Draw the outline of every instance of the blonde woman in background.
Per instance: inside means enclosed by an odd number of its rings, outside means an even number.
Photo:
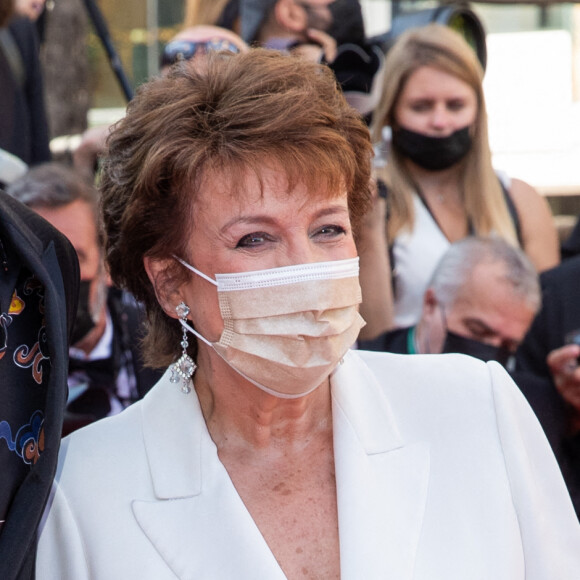
[[[369,323],[364,336],[370,338],[389,328],[416,324],[421,312],[421,298],[435,266],[450,244],[469,235],[497,235],[522,248],[540,272],[559,262],[557,234],[548,203],[528,184],[493,170],[488,140],[487,119],[482,83],[483,71],[473,50],[461,36],[447,27],[434,24],[405,32],[389,52],[385,64],[386,71],[382,98],[375,112],[372,134],[375,143],[381,143],[389,158],[377,164],[376,177],[388,203],[378,202],[377,207],[389,207],[386,223],[382,216],[370,218],[359,244],[364,301],[360,312]],[[392,275],[392,283],[385,282]]]

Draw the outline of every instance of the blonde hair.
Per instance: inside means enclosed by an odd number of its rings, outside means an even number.
[[[448,27],[437,24],[431,24],[424,27],[412,29],[402,34],[386,56],[385,73],[382,97],[374,115],[372,138],[375,143],[380,142],[382,130],[385,125],[393,125],[393,115],[399,97],[408,79],[420,67],[429,66],[451,75],[468,84],[474,91],[477,97],[478,111],[472,135],[472,146],[463,163],[462,187],[464,207],[475,234],[488,235],[493,232],[514,245],[518,244],[516,231],[507,206],[499,180],[492,167],[487,128],[487,116],[482,85],[483,71],[474,51],[460,35]],[[385,181],[390,192],[390,213],[388,235],[390,243],[402,228],[414,226],[413,193],[416,187],[400,153],[391,148],[387,166],[377,170],[377,177]]]

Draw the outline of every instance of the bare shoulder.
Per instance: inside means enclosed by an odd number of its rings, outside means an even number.
[[[511,179],[510,194],[516,207],[518,215],[520,219],[523,249],[539,271],[543,271],[553,267],[559,263],[559,242],[556,227],[550,207],[546,199],[541,195],[529,184],[519,179]]]
[[[514,202],[518,208],[521,204],[523,211],[525,211],[525,204],[530,203],[536,203],[544,206],[549,207],[544,197],[530,184],[520,179],[512,178],[511,181],[509,190]]]

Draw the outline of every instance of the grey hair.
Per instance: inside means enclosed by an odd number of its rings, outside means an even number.
[[[99,210],[99,193],[95,186],[76,170],[64,164],[55,162],[48,162],[36,166],[27,171],[23,176],[8,186],[6,190],[7,194],[34,210],[43,209],[54,209],[66,206],[76,201],[86,202],[91,208],[97,230],[97,239],[99,248],[103,248],[104,242]]]
[[[533,265],[523,251],[515,247],[497,236],[484,237],[470,236],[452,244],[439,262],[428,285],[434,292],[438,300],[445,306],[450,306],[455,302],[463,286],[476,266],[484,263],[493,264],[497,263],[505,265],[502,279],[511,286],[515,294],[522,298],[536,313],[539,309],[541,304],[541,292],[538,274]]]
[[[95,187],[74,169],[63,164],[50,162],[33,167],[24,175],[9,186],[6,191],[12,197],[31,208],[59,208],[78,200],[88,203],[93,208],[96,217],[98,213],[98,192]]]

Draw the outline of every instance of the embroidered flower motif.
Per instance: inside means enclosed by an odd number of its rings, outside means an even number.
[[[9,450],[20,456],[25,464],[32,465],[36,463],[41,454],[44,450],[44,416],[42,412],[38,410],[32,414],[29,422],[21,427],[13,438],[12,431],[10,426],[7,421],[0,421],[0,440],[5,440]]]
[[[47,336],[45,326],[41,326],[38,335],[38,341],[30,348],[26,345],[22,345],[17,348],[14,353],[14,361],[16,365],[22,368],[32,368],[32,376],[37,384],[42,384],[43,372],[41,364],[43,360],[49,360],[48,351]]]
[[[8,347],[8,327],[12,324],[14,316],[21,314],[25,307],[25,303],[18,295],[16,289],[13,294],[9,308],[7,313],[0,313],[0,359],[3,358]]]

